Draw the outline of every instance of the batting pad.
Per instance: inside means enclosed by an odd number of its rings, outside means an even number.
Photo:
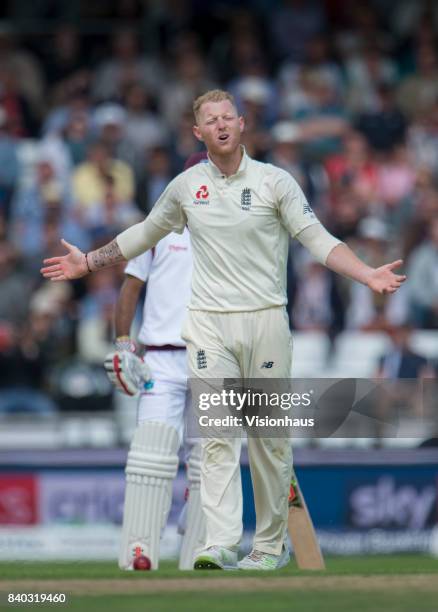
[[[177,472],[179,439],[177,431],[166,423],[146,421],[138,425],[133,438],[127,460],[125,472],[126,476],[125,502],[119,563],[120,569],[131,569],[135,556],[145,555],[150,559],[152,569],[158,569],[161,530],[166,523],[171,501],[173,480]]]
[[[200,444],[193,445],[187,465],[187,475],[189,483],[189,489],[188,498],[186,504],[185,528],[180,552],[179,565],[179,569],[184,570],[192,570],[194,566],[194,561],[197,553],[205,547],[205,517],[201,506],[200,491]]]

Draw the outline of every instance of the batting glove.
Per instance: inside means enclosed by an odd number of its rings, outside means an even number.
[[[139,357],[132,352],[125,350],[113,352],[107,355],[104,365],[108,377],[114,386],[122,392],[130,396],[135,396],[143,389],[151,388],[153,384],[151,372],[147,364]]]

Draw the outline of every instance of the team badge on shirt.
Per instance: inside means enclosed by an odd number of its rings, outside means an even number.
[[[205,185],[201,185],[197,191],[196,190],[195,198],[193,201],[194,206],[195,205],[209,205],[209,194],[208,187]]]
[[[203,369],[207,368],[207,360],[205,352],[206,351],[201,349],[197,351],[197,365],[198,369]]]
[[[241,209],[244,210],[250,210],[251,206],[251,190],[248,188],[244,188],[241,193]]]
[[[264,369],[271,369],[273,367],[274,363],[273,361],[266,361],[262,363],[261,368]]]

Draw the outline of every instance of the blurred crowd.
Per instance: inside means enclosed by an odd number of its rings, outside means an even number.
[[[324,331],[333,337],[342,330],[386,330],[408,323],[417,328],[438,328],[438,3],[426,0],[379,0],[356,3],[339,0],[167,1],[162,2],[125,0],[68,4],[40,0],[36,16],[28,3],[18,3],[13,19],[0,21],[0,387],[10,389],[13,404],[15,389],[28,389],[42,411],[53,411],[52,401],[44,392],[65,363],[75,363],[78,381],[81,363],[100,364],[111,345],[113,307],[124,269],[114,268],[67,285],[44,283],[39,274],[42,259],[61,252],[60,236],[86,250],[100,246],[129,225],[142,219],[190,154],[201,149],[192,134],[192,99],[212,87],[231,90],[247,123],[243,141],[250,156],[287,169],[301,185],[317,215],[330,231],[350,245],[364,260],[375,267],[401,257],[409,282],[394,296],[372,295],[366,287],[337,278],[310,258],[297,244],[292,245],[288,274],[289,307],[294,329]],[[19,29],[20,6],[29,24],[37,17],[52,25],[45,33]],[[88,23],[107,24],[97,32],[83,25]]]

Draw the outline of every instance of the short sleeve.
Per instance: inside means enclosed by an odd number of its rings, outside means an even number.
[[[152,250],[150,250],[130,260],[127,265],[125,269],[125,274],[133,276],[144,282],[146,282],[149,276],[153,258],[153,254]]]
[[[187,223],[187,219],[185,214],[182,210],[180,192],[181,194],[181,180],[180,175],[171,181],[152,209],[148,217],[157,226],[169,232],[173,231],[181,234]]]
[[[309,226],[319,222],[297,181],[287,172],[277,168],[273,181],[274,193],[278,208],[280,220],[292,236],[294,237],[304,229]]]

